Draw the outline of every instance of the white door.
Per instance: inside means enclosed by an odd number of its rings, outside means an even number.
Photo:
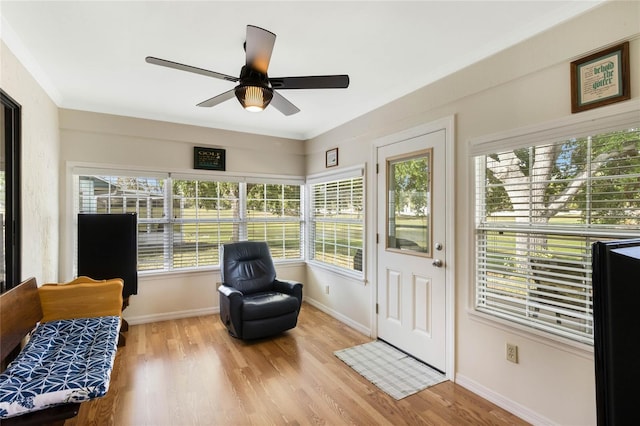
[[[436,368],[444,372],[446,367],[446,277],[445,252],[447,248],[445,206],[445,129],[378,147],[377,202],[377,323],[378,337]]]

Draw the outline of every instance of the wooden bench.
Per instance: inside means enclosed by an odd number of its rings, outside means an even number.
[[[107,392],[117,349],[122,303],[122,280],[95,281],[85,277],[63,285],[49,284],[38,288],[34,278],[29,279],[0,296],[0,358],[2,362],[0,378],[0,422],[3,426],[24,425],[64,424],[64,420],[76,416],[81,402],[101,397]]]

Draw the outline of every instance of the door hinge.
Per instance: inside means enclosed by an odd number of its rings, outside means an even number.
[[[379,305],[380,304],[376,303],[375,308],[375,313],[378,314],[379,312]]]
[[[380,173],[379,172],[379,165],[380,164],[376,163],[376,174]]]
[[[380,243],[379,242],[379,235],[377,232],[376,237],[376,244]]]

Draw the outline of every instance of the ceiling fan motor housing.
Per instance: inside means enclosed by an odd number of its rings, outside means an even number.
[[[267,107],[273,98],[273,90],[267,75],[245,65],[241,68],[239,84],[235,89],[235,94],[237,99],[244,108],[250,111],[260,111]]]

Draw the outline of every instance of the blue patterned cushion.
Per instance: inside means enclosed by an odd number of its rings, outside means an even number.
[[[73,402],[80,402],[104,396],[108,389],[116,353],[120,322],[120,318],[116,316],[54,321],[38,325],[34,331],[29,342],[17,357],[0,376],[0,419],[39,410],[58,404]]]

